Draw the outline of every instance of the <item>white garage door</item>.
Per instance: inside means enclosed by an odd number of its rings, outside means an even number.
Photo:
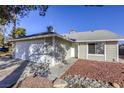
[[[24,60],[28,60],[36,62],[50,62],[52,58],[46,53],[45,55],[46,50],[44,46],[44,41],[42,40],[36,40],[34,41],[30,41],[16,42],[15,49],[15,58],[23,59]],[[49,51],[51,49],[49,46]]]

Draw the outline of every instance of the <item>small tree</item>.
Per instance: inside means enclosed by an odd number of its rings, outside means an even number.
[[[26,29],[19,27],[18,29],[17,27],[15,31],[12,31],[12,35],[13,34],[15,38],[24,37],[26,34]]]

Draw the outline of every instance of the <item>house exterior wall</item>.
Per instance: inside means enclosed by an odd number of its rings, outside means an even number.
[[[56,55],[58,55],[62,54],[64,54],[60,56],[64,56],[63,57],[65,60],[70,58],[72,53],[70,52],[72,52],[71,49],[72,47],[73,49],[72,44],[72,43],[60,38],[56,37],[55,39],[56,45],[57,43],[56,48],[58,48],[60,52],[58,52],[60,53]]]
[[[35,62],[44,62],[51,63],[53,64],[52,60],[53,61],[54,59],[54,65],[55,63],[56,64],[65,60],[71,57],[70,54],[71,56],[71,49],[70,51],[71,45],[72,44],[67,41],[56,37],[54,37],[54,44],[53,41],[53,37],[49,38],[51,37],[47,38],[49,37],[45,38],[33,40],[22,41],[14,42],[14,58],[17,58],[25,60],[29,60]]]
[[[78,46],[78,58],[82,59],[86,59],[87,57],[87,43],[79,43]]]
[[[94,60],[101,61],[105,61],[105,58],[103,54],[103,56],[99,55],[101,56],[95,55],[88,55],[88,60]]]
[[[109,42],[105,42],[105,48],[104,46],[105,52],[104,50],[105,54],[103,55],[89,54],[88,53],[88,43],[79,43],[78,46],[78,50],[79,54],[78,52],[78,58],[92,60],[102,61],[106,61],[111,62],[115,60],[115,61],[119,61],[118,60],[117,56],[118,58],[118,52],[117,54],[118,50],[117,45],[117,41],[107,41]]]
[[[37,39],[14,42],[14,47],[13,49],[14,53],[14,57],[17,58],[25,60],[28,60],[36,62],[43,62],[52,63],[50,62],[54,59],[55,64],[56,64],[72,57],[77,57],[81,59],[95,60],[100,61],[110,61],[110,62],[114,60],[117,61],[117,57],[118,51],[117,42],[113,41],[114,42],[106,42],[105,45],[105,55],[99,55],[91,54],[93,55],[88,54],[88,43],[83,42],[81,43],[72,43],[66,40],[62,39],[58,37],[54,37],[54,44],[53,41],[53,37],[46,37],[48,38]],[[73,49],[74,51],[71,50]]]
[[[117,59],[118,55],[117,57],[118,53],[117,54],[118,50],[118,46],[117,48],[118,43],[117,45],[118,42],[116,41],[112,41],[114,42],[106,42],[106,61],[111,61],[109,62],[116,60],[114,61],[118,61]]]

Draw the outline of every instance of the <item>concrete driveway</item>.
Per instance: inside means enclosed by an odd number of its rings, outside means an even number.
[[[13,59],[8,58],[10,57],[1,57],[0,60],[0,88],[10,87],[14,84],[16,83],[16,82],[20,77],[24,70],[26,66],[27,62],[25,62],[21,60]]]

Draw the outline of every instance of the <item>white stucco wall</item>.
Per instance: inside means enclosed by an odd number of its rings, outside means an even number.
[[[71,46],[72,44],[71,43],[67,41],[56,37],[55,40],[55,56],[57,57],[58,55],[58,59],[61,59],[58,61],[61,61],[69,59],[71,56],[71,52],[72,54],[71,50]],[[57,60],[56,59],[56,61],[57,61]]]
[[[67,41],[62,40],[58,38],[53,38],[55,39],[54,41],[54,45],[53,44],[53,39],[52,37],[50,38],[45,38],[36,40],[20,41],[14,43],[14,57],[17,58],[25,60],[29,60],[35,62],[44,62],[51,63],[52,65],[53,61],[52,63],[53,59],[55,63],[53,64],[56,64],[65,60],[71,57],[70,54],[71,54],[70,49],[70,43]],[[53,49],[53,45],[54,47]]]
[[[50,63],[52,59],[52,53],[49,52],[52,51],[52,43],[48,41],[44,42],[44,39],[39,39],[41,40],[37,40],[23,41],[17,42],[15,43],[14,54],[15,58],[17,58],[25,60],[29,60],[35,62],[46,62]],[[45,46],[49,45],[47,44],[51,45],[48,47],[43,47]]]

